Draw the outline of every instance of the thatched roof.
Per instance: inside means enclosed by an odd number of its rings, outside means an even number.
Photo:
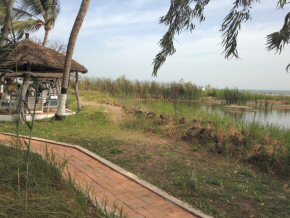
[[[61,54],[54,50],[43,46],[28,39],[23,39],[25,40],[20,41],[16,44],[15,49],[8,54],[0,65],[0,68],[5,69],[15,70],[16,62],[17,60],[17,67],[18,71],[27,70],[27,65],[31,65],[31,72],[44,73],[62,73],[64,68],[65,55]],[[71,68],[71,72],[76,72],[87,73],[87,69],[84,66],[73,60],[72,61]]]

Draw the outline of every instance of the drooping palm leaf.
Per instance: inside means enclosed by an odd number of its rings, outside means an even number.
[[[22,9],[27,10],[28,12],[33,14],[37,16],[44,15],[45,13],[45,9],[44,11],[42,0],[21,0],[20,3],[22,5]]]
[[[13,24],[15,31],[20,33],[29,32],[34,32],[40,29],[43,25],[43,21],[39,20],[29,19],[30,20],[16,21]]]
[[[21,19],[21,20],[26,19],[39,19],[38,17],[31,13],[27,11],[23,8],[15,8],[14,7],[13,12],[14,19],[18,20]]]

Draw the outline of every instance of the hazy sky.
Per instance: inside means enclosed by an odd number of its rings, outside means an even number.
[[[220,25],[225,16],[231,8],[233,0],[213,0],[205,12],[206,21],[198,26],[192,34],[184,33],[176,38],[177,53],[168,59],[159,72],[157,78],[152,77],[152,61],[155,55],[159,51],[158,42],[167,29],[158,23],[159,18],[167,12],[171,0],[92,0],[91,5],[78,39],[74,58],[84,65],[89,69],[88,76],[116,78],[124,74],[129,79],[166,81],[178,81],[182,79],[201,85],[209,84],[215,87],[236,87],[246,89],[290,89],[290,74],[285,72],[285,67],[290,61],[290,47],[287,47],[281,55],[277,55],[273,52],[269,52],[265,49],[266,35],[280,29],[289,7],[282,10],[276,8],[277,0],[264,0],[261,4],[256,3],[253,8],[252,20],[242,27],[238,46],[241,59],[225,60],[222,53]],[[61,40],[66,43],[81,1],[71,0],[61,0],[61,12],[54,29],[51,33],[50,39]],[[36,34],[42,36],[42,32]]]

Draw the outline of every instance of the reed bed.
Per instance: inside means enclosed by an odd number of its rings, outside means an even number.
[[[201,98],[202,94],[202,88],[190,82],[182,82],[162,83],[158,83],[154,81],[130,81],[123,76],[115,80],[103,78],[89,78],[87,77],[80,80],[80,89],[87,90],[92,90],[100,92],[109,94],[116,97],[123,97],[128,96],[145,99],[151,98],[156,99],[185,99],[189,100]]]
[[[266,101],[273,100],[281,100],[290,102],[290,98],[287,96],[274,96],[262,94],[258,94],[253,92],[241,90],[234,88],[217,89],[209,86],[205,87],[202,87],[192,83],[183,81],[167,83],[160,83],[153,81],[140,81],[136,80],[134,81],[128,80],[124,75],[115,80],[107,78],[84,77],[80,79],[79,86],[81,90],[90,90],[108,94],[114,97],[131,97],[145,99],[174,100],[183,101],[197,100],[201,98],[209,97],[213,97],[220,100],[224,100],[225,104],[233,104],[244,105],[248,102],[252,101],[256,104]],[[74,88],[74,83],[72,80],[71,84]]]

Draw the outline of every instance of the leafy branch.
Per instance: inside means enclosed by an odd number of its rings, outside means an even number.
[[[166,15],[160,18],[160,23],[168,27],[167,31],[159,42],[159,46],[161,47],[161,51],[156,55],[153,61],[153,75],[156,76],[157,72],[165,61],[167,57],[173,55],[176,51],[174,45],[174,41],[176,34],[178,35],[183,31],[188,29],[191,33],[195,28],[194,20],[201,22],[205,20],[204,12],[205,8],[212,0],[171,0],[171,5]],[[237,58],[239,57],[237,48],[238,42],[238,37],[242,24],[250,20],[251,20],[251,14],[252,4],[261,2],[259,0],[233,0],[233,7],[224,19],[222,23],[220,31],[222,32],[222,44],[226,58],[228,59],[233,57]],[[275,32],[267,36],[267,46],[268,50],[276,50],[279,54],[283,50],[284,46],[289,43],[290,37],[290,12],[286,15],[283,27],[279,32]],[[290,1],[288,0],[278,0],[277,5],[278,8],[283,9]],[[290,68],[290,65],[286,68]]]
[[[290,11],[286,16],[284,22],[284,24],[280,31],[272,33],[267,36],[267,48],[269,51],[272,50],[276,50],[276,52],[280,54],[282,51],[285,45],[289,43],[290,37]]]
[[[234,5],[229,14],[225,17],[221,27],[221,32],[223,32],[222,37],[222,43],[224,50],[225,54],[225,58],[229,59],[233,57],[238,58],[237,44],[237,38],[243,22],[246,22],[251,19],[250,12],[252,5],[253,2],[259,2],[259,0],[235,0]]]
[[[205,20],[204,11],[205,7],[211,0],[171,0],[171,4],[169,9],[166,15],[160,18],[160,23],[168,27],[167,31],[163,37],[159,42],[160,48],[161,46],[161,51],[157,54],[153,62],[154,66],[152,75],[156,76],[159,69],[166,60],[167,57],[173,55],[176,51],[174,44],[174,40],[175,34],[180,34],[184,30],[189,30],[191,33],[195,28],[194,19],[200,20],[198,21],[201,22]],[[195,6],[193,9],[192,4],[195,1]]]

